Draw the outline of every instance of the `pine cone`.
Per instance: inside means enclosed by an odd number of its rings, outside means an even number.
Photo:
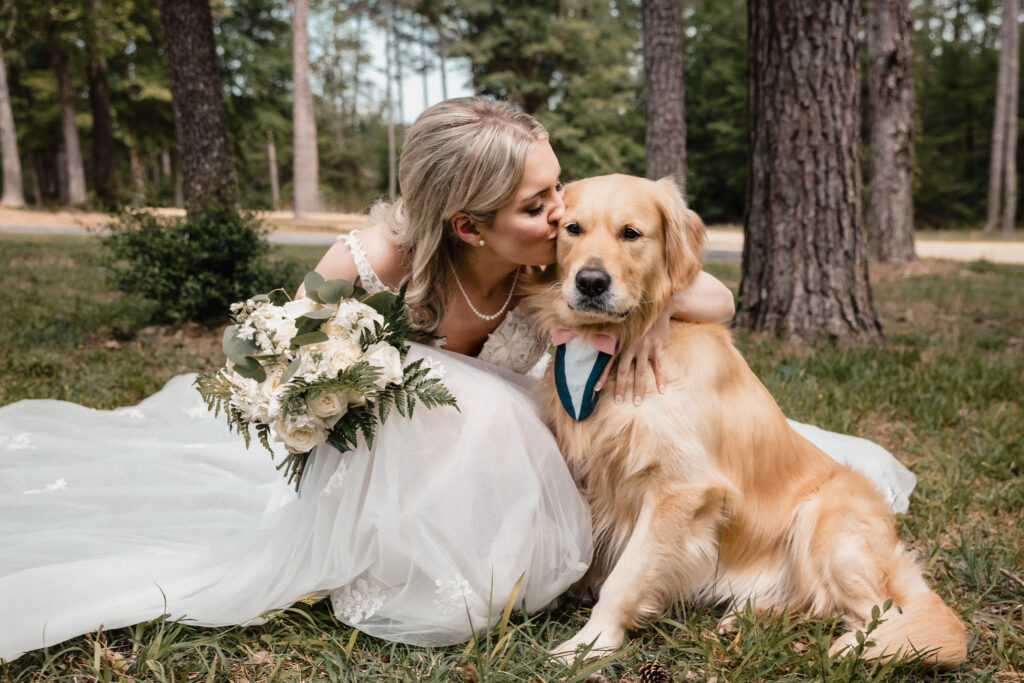
[[[639,671],[640,679],[640,683],[670,683],[671,680],[666,667],[656,660],[652,660],[644,664]]]

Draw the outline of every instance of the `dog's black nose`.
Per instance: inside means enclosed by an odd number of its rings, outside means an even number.
[[[611,279],[608,273],[601,268],[587,267],[578,271],[575,277],[576,288],[582,295],[590,297],[596,297],[605,293],[609,288],[611,284]]]

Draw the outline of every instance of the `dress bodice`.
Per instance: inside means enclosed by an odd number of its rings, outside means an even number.
[[[505,318],[487,338],[479,354],[478,359],[524,374],[529,372],[537,366],[547,346],[546,342],[521,308],[517,306],[506,314]],[[393,291],[382,282],[370,264],[357,231],[353,231],[339,238],[344,240],[352,255],[363,287],[367,292]],[[438,340],[439,346],[444,347],[444,338]]]

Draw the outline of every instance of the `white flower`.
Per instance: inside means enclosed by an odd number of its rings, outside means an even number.
[[[381,373],[375,384],[383,389],[388,383],[396,383],[401,381],[404,375],[399,352],[396,348],[385,342],[379,342],[370,346],[363,355],[363,360],[380,369]]]
[[[326,426],[322,422],[305,419],[291,419],[296,416],[291,416],[287,419],[277,420],[273,425],[277,440],[298,451],[306,452],[319,445],[325,443],[327,436]]]
[[[324,307],[306,296],[301,298],[287,302],[281,306],[284,316],[292,320],[294,320],[312,311],[319,310]]]
[[[323,420],[331,427],[347,412],[348,406],[347,394],[341,393],[331,393],[317,396],[307,401],[307,405],[309,410],[314,416]]]

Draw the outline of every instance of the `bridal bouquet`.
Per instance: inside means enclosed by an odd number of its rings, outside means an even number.
[[[248,448],[251,427],[268,451],[271,433],[292,450],[279,467],[297,488],[310,452],[316,446],[326,443],[343,452],[355,447],[359,433],[371,447],[377,424],[385,421],[393,407],[403,416],[411,416],[417,400],[426,406],[458,405],[435,371],[421,359],[403,366],[408,347],[407,336],[409,329],[402,293],[381,292],[370,295],[356,284],[340,280],[327,280],[313,271],[305,277],[306,298],[291,300],[282,289],[230,305],[233,324],[224,330],[223,349],[228,359],[225,368],[198,377],[195,383],[210,411],[226,413],[229,425],[243,435]]]

